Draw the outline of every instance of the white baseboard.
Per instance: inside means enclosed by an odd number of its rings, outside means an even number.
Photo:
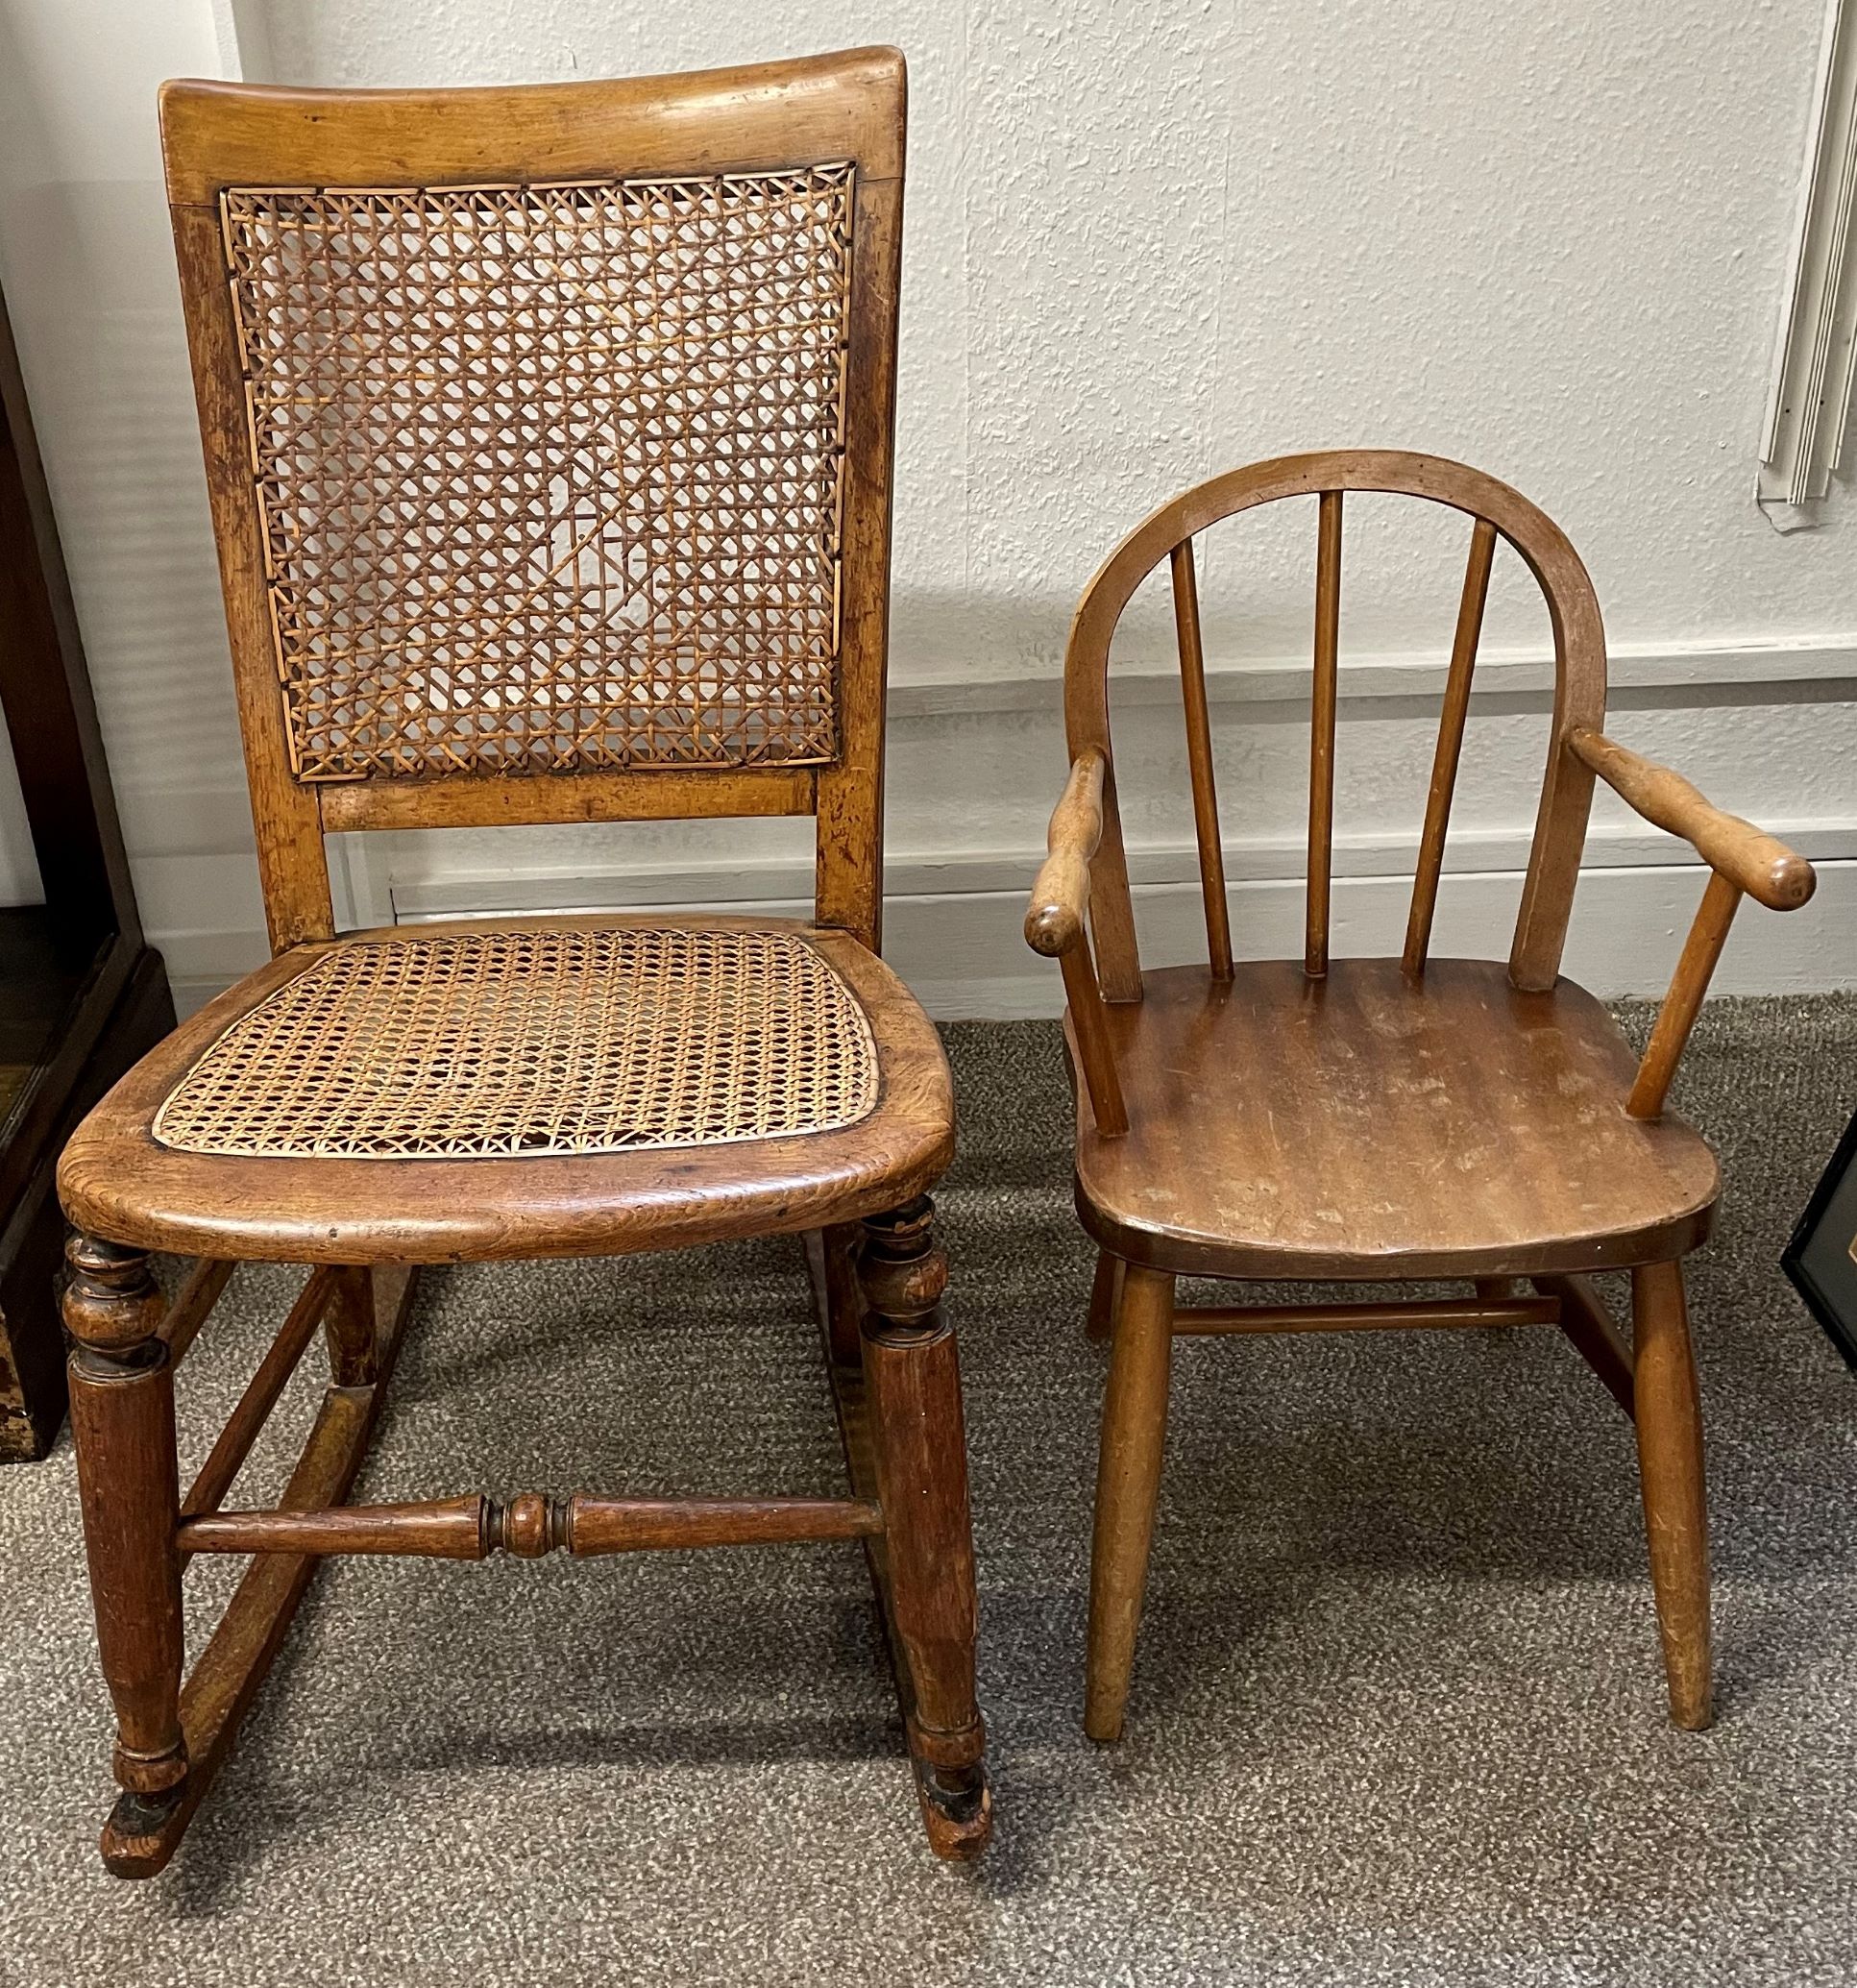
[[[1018,850],[892,862],[887,875],[885,955],[937,1019],[1029,1017],[1061,1012],[1057,969],[1026,948],[1020,930],[1038,855]],[[402,922],[552,910],[641,910],[675,906],[800,917],[810,914],[810,871],[772,863],[728,870],[689,868],[636,873],[454,874],[393,888],[393,917]],[[1570,934],[1567,971],[1603,996],[1661,993],[1700,896],[1705,872],[1698,861],[1646,861],[1672,848],[1666,837],[1594,832]],[[1717,973],[1717,993],[1772,993],[1857,986],[1857,822],[1782,829],[1820,870],[1820,894],[1804,911],[1781,916],[1746,906]],[[1463,837],[1441,887],[1433,951],[1504,957],[1522,885],[1527,838]],[[1400,950],[1410,896],[1411,853],[1405,843],[1358,837],[1337,843],[1332,916],[1335,952],[1377,955]],[[1294,956],[1302,947],[1303,886],[1275,844],[1236,844],[1227,854],[1234,944],[1247,957]],[[1131,864],[1144,960],[1159,966],[1205,956],[1195,851],[1178,847],[1135,851]]]
[[[887,956],[939,1018],[1050,1015],[1061,1005],[1057,970],[1025,948],[1019,927],[1063,766],[1059,679],[1038,665],[938,673],[918,667],[891,689],[892,852],[887,870]],[[1819,898],[1796,915],[1744,909],[1714,984],[1723,994],[1857,988],[1857,826],[1847,773],[1857,698],[1857,636],[1671,646],[1615,645],[1610,668],[1623,736],[1689,769],[1717,798],[1755,818],[1820,866]],[[547,911],[715,907],[802,917],[810,909],[811,865],[744,828],[739,858],[714,834],[686,847],[666,837],[642,865],[613,844],[564,846],[560,833],[333,839],[338,886],[358,923]],[[124,796],[144,915],[186,1009],[258,964],[266,954],[243,786],[227,776]],[[1294,754],[1282,742],[1306,721],[1307,660],[1214,662],[1208,686],[1222,736],[1258,749],[1234,788],[1262,832],[1231,840],[1226,856],[1235,945],[1253,957],[1299,952],[1304,848]],[[1503,732],[1504,713],[1547,710],[1552,667],[1543,655],[1491,653],[1479,659],[1476,706],[1494,718],[1495,758],[1469,772],[1448,854],[1435,948],[1486,958],[1505,955],[1530,839],[1541,746],[1532,726]],[[1604,995],[1662,991],[1702,885],[1689,851],[1602,799],[1595,816],[1567,958],[1568,972]],[[1343,664],[1340,698],[1366,785],[1349,796],[1356,822],[1406,822],[1423,783],[1443,665],[1432,655],[1358,655]],[[1391,833],[1346,832],[1334,847],[1334,941],[1337,951],[1398,951],[1415,855],[1415,822]],[[1130,852],[1145,960],[1158,965],[1203,956],[1195,853],[1190,842],[1146,842]],[[1184,775],[1168,756],[1179,726],[1177,671],[1134,662],[1116,667],[1113,696],[1129,764],[1184,792]],[[1133,835],[1187,833],[1183,802],[1179,827],[1125,815]]]

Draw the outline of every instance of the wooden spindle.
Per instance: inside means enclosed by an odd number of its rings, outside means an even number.
[[[159,1336],[168,1346],[171,1366],[177,1369],[227,1285],[235,1266],[232,1261],[202,1259],[196,1261],[163,1319]]]
[[[1264,1307],[1199,1307],[1175,1309],[1172,1329],[1176,1335],[1284,1334],[1323,1331],[1464,1328],[1491,1329],[1560,1323],[1560,1306],[1553,1297],[1532,1298],[1411,1301]]]
[[[1216,795],[1192,540],[1187,537],[1173,548],[1170,558],[1189,768],[1208,938],[1209,967],[1215,979],[1230,980],[1234,972]]]
[[[1328,969],[1338,662],[1342,510],[1342,493],[1335,489],[1319,493],[1317,592],[1315,615],[1314,675],[1311,702],[1310,785],[1306,934],[1306,972],[1311,977],[1323,977]]]
[[[478,1494],[404,1504],[209,1513],[183,1519],[176,1534],[185,1554],[375,1555],[476,1560],[501,1551],[530,1559],[565,1548],[578,1558],[645,1551],[863,1538],[884,1532],[884,1516],[876,1504],[859,1499],[766,1498],[672,1499],[527,1493],[502,1504]]]
[[[1698,1015],[1743,894],[1736,884],[1719,872],[1713,871],[1643,1058],[1625,1108],[1630,1117],[1649,1119],[1660,1117],[1671,1082]]]
[[[200,1469],[181,1508],[183,1518],[193,1518],[217,1509],[324,1316],[342,1272],[327,1265],[311,1272],[274,1340]]]
[[[1573,1273],[1533,1278],[1536,1289],[1561,1302],[1560,1329],[1629,1419],[1634,1416],[1634,1354],[1630,1343],[1621,1333],[1606,1304],[1584,1274]]]
[[[1088,953],[1084,947],[1074,947],[1062,955],[1060,961],[1069,1014],[1096,1128],[1104,1136],[1116,1137],[1128,1132],[1129,1117],[1110,1035],[1107,1011]]]
[[[364,1265],[338,1269],[324,1321],[333,1387],[372,1387],[378,1374],[379,1330],[372,1271]]]
[[[1475,660],[1483,618],[1497,535],[1493,524],[1479,517],[1475,523],[1449,668],[1403,962],[1407,974],[1422,974],[1428,951],[1440,881],[1449,819],[1465,730]]]

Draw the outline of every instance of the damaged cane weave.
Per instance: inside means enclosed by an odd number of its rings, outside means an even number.
[[[685,1147],[832,1131],[858,1122],[877,1102],[878,1068],[868,1022],[853,992],[812,945],[791,934],[746,929],[535,928],[347,944],[331,950],[229,1027],[165,1099],[152,1127],[160,1143],[189,1153],[248,1157],[442,1159],[587,1155],[654,1147]]]

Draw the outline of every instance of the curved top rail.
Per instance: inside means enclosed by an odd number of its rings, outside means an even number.
[[[827,160],[852,160],[866,184],[901,178],[905,61],[894,48],[870,47],[816,57],[644,78],[464,88],[332,89],[246,85],[189,79],[165,83],[159,96],[170,203],[209,206],[225,187],[431,185],[503,180],[550,181],[785,169]]]
[[[1108,713],[1108,665],[1112,637],[1127,603],[1147,575],[1179,545],[1227,517],[1284,498],[1354,491],[1407,495],[1455,508],[1489,523],[1520,554],[1543,591],[1552,630],[1556,666],[1552,738],[1510,965],[1513,981],[1525,990],[1552,986],[1558,968],[1590,804],[1593,773],[1566,745],[1576,726],[1602,727],[1606,668],[1602,620],[1592,581],[1567,535],[1545,512],[1504,482],[1470,466],[1425,454],[1392,450],[1336,450],[1272,458],[1212,478],[1163,503],[1123,539],[1087,584],[1074,616],[1065,651],[1065,716],[1071,757],[1094,747],[1106,756],[1105,833],[1092,879],[1105,983],[1112,998],[1138,998],[1139,981],[1114,785]]]

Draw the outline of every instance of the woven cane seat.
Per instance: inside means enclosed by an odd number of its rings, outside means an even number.
[[[218,1038],[161,1105],[153,1136],[177,1150],[205,1154],[352,1159],[591,1154],[816,1134],[857,1123],[875,1102],[876,1063],[868,1023],[851,992],[812,946],[787,932],[623,927],[587,930],[550,928],[404,938],[340,947],[269,995]]]
[[[200,1012],[134,1069],[77,1130],[61,1163],[60,1192],[74,1222],[114,1239],[210,1255],[346,1263],[595,1254],[827,1225],[898,1204],[938,1178],[952,1149],[952,1095],[935,1028],[885,965],[845,933],[791,922],[671,918],[535,920],[371,932],[292,948]]]

